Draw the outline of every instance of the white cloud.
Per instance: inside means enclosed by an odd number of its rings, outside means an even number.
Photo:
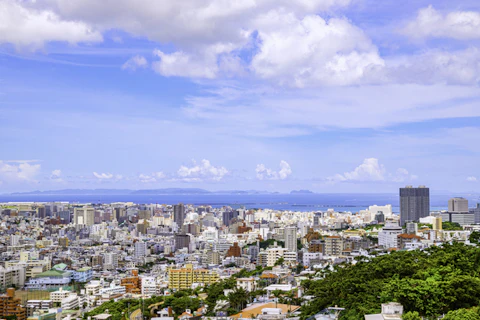
[[[50,179],[51,180],[58,182],[63,182],[62,173],[60,169],[56,169],[51,172]]]
[[[155,50],[154,54],[161,59],[152,63],[153,69],[158,73],[164,76],[177,76],[197,78],[215,78],[217,74],[218,70],[215,53],[211,52],[206,52],[200,55],[194,55],[180,51],[169,54],[163,52],[159,50]]]
[[[280,169],[278,171],[268,168],[263,164],[259,164],[257,165],[255,170],[257,179],[262,180],[284,180],[293,173],[292,172],[290,165],[286,162],[287,161],[281,160],[279,165]]]
[[[189,167],[183,165],[178,169],[177,174],[181,180],[188,181],[199,181],[208,180],[219,181],[223,179],[229,172],[225,167],[221,166],[216,167],[212,165],[209,160],[203,159],[199,165],[193,160],[193,166]]]
[[[119,174],[114,174],[116,175],[109,173],[101,173],[93,172],[93,174],[97,179],[102,180],[115,180],[117,181],[123,179],[123,176]]]
[[[7,182],[36,182],[35,178],[36,178],[41,168],[40,164],[31,163],[30,161],[17,161],[13,162],[9,161],[4,161],[0,160],[0,176]]]
[[[128,60],[122,65],[122,69],[125,70],[129,70],[134,71],[140,68],[146,68],[148,65],[148,63],[145,57],[139,55],[135,55],[137,56],[134,56]]]
[[[363,163],[358,166],[352,171],[341,174],[337,174],[331,177],[327,178],[328,181],[335,182],[359,182],[382,181],[404,182],[405,181],[415,180],[418,177],[410,174],[405,168],[400,168],[396,170],[395,174],[388,173],[384,165],[379,163],[379,160],[375,158],[365,158]]]
[[[474,176],[470,176],[466,178],[466,181],[473,182],[477,182],[477,178]]]
[[[139,176],[139,180],[143,183],[153,183],[163,179],[167,177],[166,176],[163,172],[155,172],[151,174],[140,174]]]
[[[87,42],[99,42],[103,40],[101,34],[93,29],[85,23],[77,20],[65,20],[60,17],[48,9],[42,9],[38,10],[30,7],[25,6],[27,3],[14,0],[4,0],[0,2],[0,43],[11,43],[21,50],[26,48],[34,50],[42,48],[46,42],[53,41],[62,41],[70,43]]]
[[[400,62],[392,61],[387,61],[388,68],[382,71],[385,82],[402,83],[435,84],[442,83],[468,85],[477,85],[480,81],[480,53],[479,49],[473,47],[467,49],[456,51],[452,51],[430,50],[421,54],[399,58]]]
[[[313,84],[342,85],[356,83],[362,79],[364,75],[374,69],[384,65],[383,59],[379,56],[376,48],[362,30],[354,26],[344,19],[333,18],[327,21],[316,15],[308,15],[299,20],[294,14],[281,11],[272,11],[258,19],[259,52],[252,58],[252,71],[262,78],[266,78],[300,87]]]
[[[33,3],[30,7],[53,11],[64,19],[81,21],[96,30],[120,29],[138,37],[145,37],[156,42],[173,44],[173,53],[157,50],[153,53],[161,59],[152,64],[153,70],[165,76],[180,76],[212,79],[221,75],[244,72],[246,68],[242,62],[240,50],[253,50],[259,54],[254,58],[251,70],[256,74],[264,78],[273,79],[299,86],[314,82],[346,84],[355,83],[370,67],[383,64],[375,48],[361,30],[353,26],[345,19],[334,18],[327,22],[316,14],[333,8],[347,6],[351,0],[257,0],[235,1],[211,0],[200,1],[196,0],[170,1],[142,0],[140,4],[130,0],[117,0],[113,9],[110,3],[91,0],[47,0]]]
[[[231,43],[237,46],[242,44],[245,40],[245,30],[250,30],[253,19],[276,8],[282,8],[286,11],[301,15],[329,10],[335,7],[347,6],[351,0],[247,0],[243,1],[201,0],[166,1],[148,0],[133,1],[129,0],[116,0],[113,7],[109,1],[85,0],[45,0],[35,2],[30,5],[38,8],[52,10],[65,19],[82,21],[100,30],[121,29],[133,35],[164,43],[173,43],[182,48],[190,48],[194,46],[207,46],[220,43],[225,44]]]
[[[480,38],[480,13],[473,11],[456,11],[446,14],[442,14],[430,5],[431,6],[419,10],[417,16],[414,21],[409,22],[403,31],[404,33],[413,38],[425,38],[429,37],[444,38],[451,38],[463,40],[474,39]]]

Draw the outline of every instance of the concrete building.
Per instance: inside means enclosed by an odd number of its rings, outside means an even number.
[[[471,212],[443,212],[441,215],[443,223],[444,222],[448,222],[457,223],[461,225],[461,226],[475,224],[475,214]]]
[[[180,204],[174,205],[173,209],[174,217],[174,221],[177,225],[180,231],[184,223],[185,215],[185,208],[183,204],[181,202]]]
[[[468,204],[468,200],[464,198],[458,197],[453,198],[449,199],[448,204],[448,212],[462,213],[469,212]]]
[[[286,227],[285,230],[284,234],[285,240],[285,247],[288,251],[293,252],[297,252],[297,228],[294,226],[290,227]]]
[[[236,280],[236,284],[237,288],[241,288],[248,292],[250,292],[255,291],[257,287],[255,278],[251,277],[247,278],[237,278]]]
[[[93,271],[91,267],[83,267],[74,271],[73,270],[73,274],[72,279],[77,282],[84,283],[88,282],[92,279],[93,275]]]
[[[402,227],[399,226],[397,221],[388,220],[385,224],[381,231],[378,232],[378,244],[384,247],[385,248],[398,248],[398,235],[402,234]]]
[[[193,283],[200,283],[204,285],[208,285],[217,282],[219,278],[219,276],[217,272],[204,269],[193,269],[193,264],[186,264],[185,268],[177,269],[172,268],[168,270],[168,288],[180,290],[181,289],[187,289],[191,288]]]
[[[432,220],[432,229],[436,231],[441,231],[442,229],[442,216],[440,215],[436,215],[438,216],[434,216]]]
[[[25,287],[30,290],[53,289],[58,288],[69,285],[71,281],[72,277],[72,272],[68,271],[64,271],[53,269],[51,270],[41,273],[32,278],[26,283]]]
[[[11,288],[8,288],[6,294],[0,296],[0,318],[15,316],[17,320],[26,320],[26,309],[22,307],[20,299],[15,297],[15,289]]]
[[[147,243],[142,241],[136,241],[134,247],[134,255],[136,259],[142,258],[147,256]]]
[[[287,249],[277,246],[275,242],[275,246],[267,249],[266,251],[267,253],[266,259],[267,257],[267,264],[265,264],[269,267],[273,267],[277,261],[281,258],[284,258],[284,252],[288,251],[287,250]]]
[[[24,266],[13,266],[6,268],[0,267],[0,288],[6,288],[14,286],[18,288],[22,288],[25,284],[26,272]]]
[[[189,248],[190,240],[190,236],[186,234],[176,234],[175,237],[175,246],[176,250],[182,249],[185,248]]]
[[[429,216],[430,212],[430,205],[429,188],[422,186],[417,187],[419,188],[414,188],[411,186],[407,186],[404,188],[400,188],[400,225],[403,226],[408,221],[414,221],[418,222],[420,218]]]
[[[344,248],[344,243],[343,239],[339,236],[328,236],[325,240],[325,255],[334,256],[342,255],[341,254]]]
[[[117,268],[118,266],[118,254],[114,253],[106,253],[104,256],[104,267],[109,268]]]
[[[60,288],[59,290],[52,292],[50,292],[50,300],[54,302],[55,303],[61,303],[62,300],[66,298],[72,294],[72,292],[67,290],[63,290],[63,288]]]
[[[74,224],[77,225],[83,225],[90,226],[94,225],[95,210],[91,207],[84,207],[82,208],[74,208]]]

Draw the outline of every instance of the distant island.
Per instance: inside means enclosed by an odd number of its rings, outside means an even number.
[[[315,193],[309,190],[306,190],[302,189],[300,190],[293,190],[289,193],[294,194],[312,194]]]

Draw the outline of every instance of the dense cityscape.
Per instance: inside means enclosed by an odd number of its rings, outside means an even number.
[[[480,0],[13,0],[0,0],[0,320],[480,320],[480,54]]]
[[[314,307],[318,298],[306,282],[325,281],[326,272],[335,272],[339,266],[353,266],[361,261],[374,261],[378,257],[412,251],[421,251],[454,243],[475,245],[480,238],[480,205],[469,206],[467,199],[456,197],[448,200],[448,211],[430,211],[429,188],[407,186],[399,191],[400,214],[393,214],[391,204],[370,206],[358,212],[336,212],[332,209],[312,212],[279,211],[267,209],[233,209],[227,206],[217,208],[184,204],[171,205],[123,203],[71,203],[61,202],[43,203],[29,202],[1,204],[1,252],[0,287],[4,294],[0,298],[0,317],[7,319],[38,320],[81,318],[130,320],[151,319],[159,320],[188,319],[304,319],[309,316],[319,319],[332,319],[353,308],[349,305],[329,305]],[[389,319],[401,319],[405,306],[395,301],[378,302],[374,309]],[[374,319],[372,315],[366,314],[364,319]],[[409,307],[408,312],[422,312]],[[364,315],[357,312],[357,319]]]

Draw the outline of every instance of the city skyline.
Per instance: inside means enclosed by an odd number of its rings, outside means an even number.
[[[0,6],[0,83],[0,194],[23,191],[70,189],[114,189],[201,188],[209,190],[262,190],[282,192],[305,189],[321,193],[395,193],[404,185],[427,185],[432,190],[466,193],[478,190],[480,152],[476,148],[480,132],[479,77],[480,4],[475,1],[404,1],[401,6],[394,0],[375,2],[371,0],[249,1],[229,5],[215,0],[158,3],[146,0],[136,7],[128,0],[118,1],[113,11],[109,2],[99,4],[92,1],[26,1],[2,0]]]

